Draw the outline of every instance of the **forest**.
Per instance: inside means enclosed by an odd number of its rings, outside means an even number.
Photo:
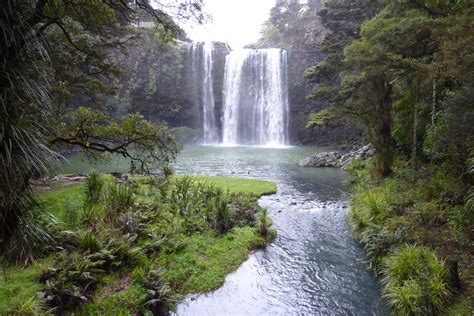
[[[204,26],[219,22],[220,11],[210,12],[213,0],[148,1],[78,0],[4,0],[0,8],[0,257],[3,273],[0,279],[0,315],[265,315],[269,314],[471,315],[474,311],[474,2],[459,0],[268,0],[271,8],[257,33],[259,39],[235,48],[222,38],[200,41],[187,25]],[[244,31],[245,18],[228,30],[229,37]]]

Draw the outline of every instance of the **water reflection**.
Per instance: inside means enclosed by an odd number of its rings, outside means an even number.
[[[261,178],[275,181],[278,185],[278,194],[261,198],[260,205],[268,208],[278,234],[276,240],[263,251],[256,252],[233,273],[229,275],[221,288],[211,293],[189,298],[178,306],[176,315],[381,315],[385,314],[380,298],[378,285],[363,263],[363,252],[353,239],[345,224],[346,209],[343,182],[345,174],[337,169],[310,169],[297,167],[297,160],[314,152],[316,148],[298,147],[278,149],[243,147],[215,147],[191,146],[184,150],[175,167],[179,174],[199,174]]]

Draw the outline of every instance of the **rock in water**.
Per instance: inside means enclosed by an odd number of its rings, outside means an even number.
[[[337,152],[321,152],[323,153],[318,153],[303,159],[299,162],[299,166],[304,167],[338,167],[339,159],[341,158],[341,154]]]
[[[350,152],[344,155],[340,158],[338,163],[338,167],[344,169],[355,160],[358,159],[366,160],[374,155],[374,149],[372,145],[368,144],[356,150]]]
[[[358,159],[366,160],[374,154],[374,149],[372,145],[368,144],[356,150],[350,152],[346,154],[342,155],[338,152],[326,152],[318,153],[303,159],[299,162],[299,166],[304,167],[333,167],[345,169],[347,166],[355,160]]]

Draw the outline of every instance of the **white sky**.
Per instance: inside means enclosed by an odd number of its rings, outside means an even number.
[[[199,41],[219,41],[228,42],[233,49],[240,48],[247,44],[255,43],[259,38],[262,25],[269,17],[270,10],[275,4],[275,0],[204,0],[204,11],[212,15],[213,21],[204,25],[188,24],[183,26],[188,35],[192,40]]]

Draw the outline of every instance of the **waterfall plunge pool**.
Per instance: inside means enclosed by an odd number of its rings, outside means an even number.
[[[300,147],[271,148],[259,147],[187,146],[174,166],[178,174],[195,174],[258,178],[274,181],[278,186],[277,194],[260,198],[260,205],[268,209],[278,234],[274,242],[264,250],[255,252],[234,272],[227,277],[223,286],[212,293],[191,296],[177,306],[176,315],[387,315],[380,298],[380,289],[376,281],[363,262],[365,253],[353,238],[346,224],[347,200],[343,183],[346,175],[343,171],[329,168],[301,168],[296,164],[300,159],[317,151],[324,151],[328,148]]]
[[[174,166],[177,174],[243,177],[266,179],[278,184],[277,194],[260,198],[260,205],[268,209],[278,236],[265,250],[255,252],[234,272],[228,275],[223,286],[212,293],[190,296],[177,306],[176,315],[387,315],[381,300],[379,285],[363,262],[364,251],[353,238],[346,224],[347,202],[344,185],[346,174],[341,170],[330,168],[304,168],[297,166],[299,160],[318,151],[326,151],[330,149],[298,146],[279,148],[237,146],[233,147],[190,145],[185,147]],[[125,160],[116,157],[109,162],[90,165],[81,154],[68,157],[70,162],[61,168],[60,173],[74,173],[88,171],[93,167],[103,172],[126,171],[127,165]]]

